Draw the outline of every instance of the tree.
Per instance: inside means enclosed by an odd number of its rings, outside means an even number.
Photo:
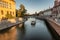
[[[26,10],[24,5],[22,4],[21,3],[19,10],[16,9],[16,16],[19,17],[23,17],[27,10]]]
[[[20,12],[22,17],[23,17],[27,10],[26,10],[24,5],[22,4],[20,5],[19,14]]]

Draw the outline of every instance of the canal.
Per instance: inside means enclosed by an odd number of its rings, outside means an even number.
[[[35,18],[30,18],[24,23],[24,27],[22,28],[16,27],[16,26],[12,28],[8,29],[5,30],[0,32],[0,40],[54,40],[54,39],[47,27],[44,21],[42,20],[40,20],[36,19],[36,25],[31,25],[31,21]]]

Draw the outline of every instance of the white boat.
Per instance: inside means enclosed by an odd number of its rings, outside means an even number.
[[[35,25],[36,23],[36,21],[32,21],[31,24],[31,25]]]

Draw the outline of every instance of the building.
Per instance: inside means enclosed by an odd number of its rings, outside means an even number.
[[[50,8],[48,9],[43,11],[44,16],[50,16],[52,13],[52,8]]]
[[[55,18],[55,17],[58,18],[56,17],[60,18],[60,0],[55,0],[54,3],[54,4],[53,8],[45,9],[47,10],[42,11],[43,13],[42,12],[43,16],[51,16]],[[38,16],[41,16],[41,12],[39,13],[40,15]]]
[[[60,0],[55,0],[54,3],[54,5],[52,11],[52,15],[55,17],[60,16]]]
[[[59,17],[60,19],[60,4],[57,9],[58,9],[58,13],[57,17]]]
[[[15,9],[16,9],[15,5],[15,1],[13,0],[0,0],[0,19],[6,18],[6,14],[11,14],[14,18],[16,15]]]
[[[40,11],[38,14],[40,17],[43,16],[43,11]]]
[[[43,11],[40,11],[39,14],[39,16],[48,17],[50,17],[52,14],[52,8],[50,8]]]

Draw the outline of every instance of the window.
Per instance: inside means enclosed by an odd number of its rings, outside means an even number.
[[[14,11],[13,14],[14,16]]]
[[[10,2],[9,7],[11,10],[11,4]]]
[[[0,5],[2,8],[2,1],[0,1]]]
[[[1,10],[1,14],[3,15],[3,10]]]
[[[0,6],[3,7],[8,8],[8,3],[4,1],[0,1]]]
[[[0,7],[2,3],[1,2],[0,0]]]
[[[6,8],[8,8],[8,3],[6,1]]]
[[[2,1],[2,7],[5,7],[5,3],[6,2]]]
[[[10,13],[11,14],[12,14],[11,10]]]
[[[8,14],[9,14],[8,10],[7,13]]]
[[[3,2],[3,7],[6,8],[6,2]]]

